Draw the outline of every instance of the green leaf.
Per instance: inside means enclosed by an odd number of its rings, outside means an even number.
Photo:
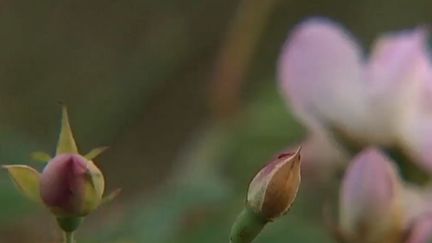
[[[105,151],[106,150],[109,148],[106,146],[102,147],[98,147],[93,149],[84,156],[86,159],[91,160],[95,158]]]
[[[34,160],[40,162],[47,162],[53,158],[47,153],[38,151],[36,152],[32,152],[31,155],[32,160]]]
[[[70,126],[68,114],[66,106],[62,106],[62,115],[61,128],[58,141],[56,152],[56,154],[69,153],[78,153],[78,151],[76,143]]]
[[[40,193],[40,174],[34,169],[28,166],[24,165],[6,165],[2,167],[7,169],[11,178],[19,190],[21,192],[28,198],[33,201],[37,202],[41,202]]]

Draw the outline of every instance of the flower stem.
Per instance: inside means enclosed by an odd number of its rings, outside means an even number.
[[[75,243],[74,236],[74,232],[64,232],[64,243]]]
[[[231,230],[230,243],[251,243],[257,236],[268,222],[268,221],[264,219],[260,216],[247,207],[245,207],[235,221]]]

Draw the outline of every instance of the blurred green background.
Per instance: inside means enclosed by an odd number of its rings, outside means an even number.
[[[407,28],[431,22],[431,1],[405,1],[376,0],[357,1],[211,0],[109,0],[105,1],[61,0],[19,1],[3,0],[0,4],[0,164],[24,163],[40,168],[41,164],[31,160],[30,153],[34,151],[54,151],[60,116],[59,101],[67,104],[76,138],[83,153],[99,145],[109,145],[110,149],[96,160],[107,177],[108,191],[121,187],[124,191],[118,198],[89,217],[78,233],[78,242],[144,243],[149,242],[200,242],[217,243],[226,242],[231,224],[242,207],[248,183],[254,174],[273,154],[301,141],[305,133],[288,111],[277,89],[275,66],[281,46],[293,25],[309,16],[326,16],[340,22],[354,33],[366,48],[380,32]],[[46,210],[26,201],[14,188],[4,170],[0,174],[0,243],[59,242],[59,234],[53,219]],[[323,192],[319,189],[305,188],[288,216],[267,227],[256,242],[332,242],[324,228],[321,215]]]

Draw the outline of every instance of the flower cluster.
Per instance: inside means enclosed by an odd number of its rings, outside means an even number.
[[[432,66],[427,47],[427,31],[423,28],[384,35],[377,40],[372,48],[372,52],[369,58],[364,57],[360,48],[350,34],[337,24],[325,19],[312,19],[304,22],[295,28],[283,48],[279,64],[279,79],[282,92],[294,112],[312,133],[325,132],[359,148],[370,145],[382,146],[388,148],[398,148],[405,153],[422,169],[432,171],[432,159],[427,148],[431,147],[432,117]]]
[[[369,57],[365,57],[362,50],[351,35],[339,25],[329,20],[321,18],[314,18],[301,23],[293,30],[283,48],[278,67],[280,85],[282,93],[293,112],[308,129],[310,135],[304,149],[304,156],[314,163],[306,163],[305,167],[320,166],[318,162],[331,160],[348,162],[340,187],[339,214],[335,237],[342,242],[355,243],[425,243],[432,238],[432,218],[428,198],[428,189],[411,184],[400,176],[410,170],[415,172],[412,177],[403,176],[413,182],[418,175],[428,178],[432,171],[432,157],[430,153],[432,145],[432,65],[427,44],[427,30],[423,27],[382,36],[374,43]],[[328,148],[324,153],[316,153],[316,148],[322,151],[323,147]],[[331,163],[325,163],[326,167],[337,166]],[[332,171],[327,171],[327,177],[332,176]],[[317,154],[324,154],[321,158]]]

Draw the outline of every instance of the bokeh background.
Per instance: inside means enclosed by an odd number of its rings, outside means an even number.
[[[0,164],[25,163],[39,168],[43,165],[30,159],[30,152],[43,151],[53,153],[59,128],[60,112],[59,101],[68,105],[73,128],[81,151],[86,152],[96,146],[109,145],[110,149],[96,160],[107,178],[108,191],[121,187],[124,191],[115,201],[106,205],[88,218],[78,233],[78,242],[139,243],[154,242],[161,243],[226,242],[231,224],[242,207],[248,183],[256,171],[276,153],[301,142],[305,132],[292,116],[278,91],[276,79],[276,64],[281,47],[291,28],[297,23],[310,16],[326,16],[340,22],[355,34],[366,50],[375,36],[384,31],[404,29],[431,22],[431,1],[386,0],[346,1],[234,0],[93,0],[43,0],[37,1],[1,0],[0,9]],[[0,243],[29,243],[59,242],[59,235],[54,220],[46,210],[26,201],[14,188],[3,170],[0,174]],[[335,191],[309,186],[300,191],[299,197],[290,214],[266,229],[256,242],[332,242],[321,219],[323,199]]]

